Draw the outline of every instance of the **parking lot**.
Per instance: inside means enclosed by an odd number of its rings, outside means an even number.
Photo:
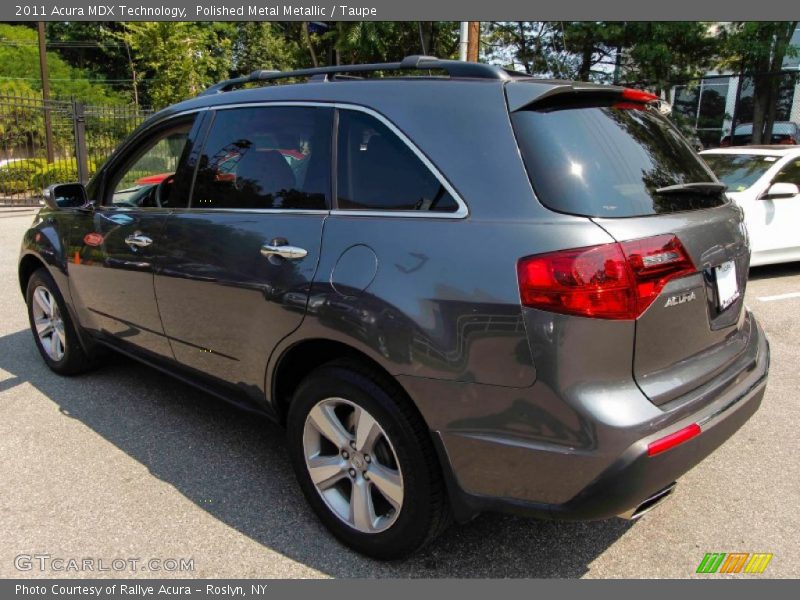
[[[618,520],[589,523],[541,522],[500,515],[484,515],[466,525],[453,527],[436,542],[411,560],[383,563],[361,557],[338,544],[315,519],[296,486],[283,445],[282,431],[265,421],[240,412],[157,371],[119,357],[97,372],[66,379],[49,372],[34,347],[17,281],[16,268],[20,239],[33,218],[32,210],[0,209],[0,518],[0,576],[233,577],[285,578],[350,577],[691,577],[706,552],[766,552],[775,554],[764,575],[735,575],[731,577],[800,577],[800,459],[800,343],[800,263],[752,270],[746,300],[769,334],[773,361],[768,389],[761,410],[725,445],[681,480],[672,499],[635,523]],[[192,572],[90,572],[18,571],[14,558],[21,554],[46,554],[67,559],[194,559]]]

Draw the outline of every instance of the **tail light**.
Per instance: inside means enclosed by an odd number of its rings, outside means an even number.
[[[797,144],[797,140],[793,137],[789,136],[786,137],[781,139],[778,143],[778,144],[783,145],[795,145]]]
[[[648,238],[568,250],[527,257],[520,260],[517,267],[521,301],[523,305],[553,312],[588,317],[621,320],[636,319],[651,305],[669,280],[695,273],[696,269],[679,239],[671,234]]]
[[[727,147],[731,146],[731,139],[727,136],[726,136],[722,138],[720,145],[720,147]]]

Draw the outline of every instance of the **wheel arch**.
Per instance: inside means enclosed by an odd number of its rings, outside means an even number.
[[[30,278],[34,272],[40,268],[44,268],[47,269],[47,264],[39,257],[32,253],[25,254],[20,260],[18,267],[18,275],[21,293],[25,296]]]
[[[323,364],[338,359],[346,359],[353,360],[375,371],[382,379],[402,392],[422,421],[426,422],[411,396],[402,384],[384,367],[377,361],[362,351],[344,342],[322,338],[312,338],[298,341],[283,351],[271,372],[270,401],[280,423],[284,425],[293,393],[304,377]]]

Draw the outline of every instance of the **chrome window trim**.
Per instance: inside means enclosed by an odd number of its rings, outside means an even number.
[[[463,219],[469,215],[468,207],[461,196],[439,170],[421,150],[396,126],[382,114],[370,108],[356,104],[337,102],[303,101],[260,101],[260,102],[211,105],[194,110],[220,110],[266,106],[297,106],[333,108],[344,110],[355,110],[369,115],[378,120],[403,141],[453,197],[459,207],[456,211],[447,213],[424,211],[364,210],[350,209],[330,209],[323,213],[337,216],[392,217],[408,218]],[[234,211],[257,213],[285,213],[289,210],[277,209],[207,209],[211,210]],[[313,210],[294,209],[297,213],[310,214],[316,214]],[[190,207],[185,210],[202,210]],[[185,111],[183,114],[193,111]]]
[[[226,213],[254,213],[277,214],[291,214],[314,215],[329,215],[332,211],[325,209],[282,209],[278,208],[262,209],[234,208],[211,208],[191,207],[186,208],[172,209],[172,214],[201,213],[209,212]]]

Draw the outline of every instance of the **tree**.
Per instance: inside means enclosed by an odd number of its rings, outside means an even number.
[[[780,74],[785,56],[797,56],[798,48],[790,45],[790,41],[798,23],[789,21],[765,22],[735,22],[723,31],[723,58],[722,65],[737,70],[741,74],[752,73],[753,83],[753,125],[752,144],[758,144],[771,139],[776,107],[782,78]]]
[[[718,39],[714,36],[707,23],[690,21],[677,21],[675,22],[625,22],[621,31],[619,50],[625,55],[619,63],[622,80],[646,84],[648,88],[659,94],[675,82],[697,77],[708,71],[716,62],[719,49]]]
[[[132,79],[125,47],[115,35],[124,29],[121,22],[102,22],[70,21],[68,22],[46,22],[46,37],[49,45],[57,51],[60,57],[74,67],[84,70],[99,78],[109,79],[127,86],[127,80]]]
[[[517,21],[513,22],[493,22],[488,25],[485,55],[490,59],[497,59],[505,66],[514,70],[519,68],[527,74],[545,74],[557,69],[553,69],[553,58],[558,54],[553,43],[553,37],[558,33],[551,23],[545,22]]]
[[[23,90],[32,92],[38,96],[41,89],[41,81],[39,75],[39,60],[36,31],[26,26],[0,23],[0,80],[7,93]],[[73,97],[84,102],[100,104],[123,102],[123,97],[102,84],[103,78],[69,65],[57,52],[47,51],[52,96],[56,99]],[[9,82],[17,82],[13,89]]]
[[[406,56],[423,53],[423,47],[426,54],[446,58],[454,57],[458,49],[458,22],[423,22],[409,21],[407,22],[341,22],[331,23],[328,33],[316,37],[322,49],[321,55],[326,57],[329,64],[349,64],[399,61]]]
[[[194,96],[210,85],[229,76],[233,65],[233,41],[236,36],[234,24],[219,22],[124,22],[123,31],[116,36],[130,47],[134,65],[143,75],[146,97],[154,106],[161,107]]]
[[[287,24],[264,21],[258,22],[237,22],[236,36],[233,45],[233,63],[234,71],[244,74],[260,69],[283,70],[292,70],[304,63],[302,55],[303,51],[296,39],[287,33]]]
[[[621,45],[621,37],[623,33],[623,24],[616,22],[575,21],[564,24],[561,31],[561,42],[566,51],[577,57],[577,68],[574,74],[574,78],[583,81],[589,81],[593,79],[605,80],[609,78],[609,68],[598,69],[602,64],[611,65],[615,52]]]
[[[487,57],[507,66],[520,66],[526,73],[570,79],[618,83],[623,80],[640,83],[644,82],[659,93],[675,80],[698,75],[710,67],[716,54],[715,39],[704,22],[581,22],[499,22],[490,24],[487,38],[489,49]]]

